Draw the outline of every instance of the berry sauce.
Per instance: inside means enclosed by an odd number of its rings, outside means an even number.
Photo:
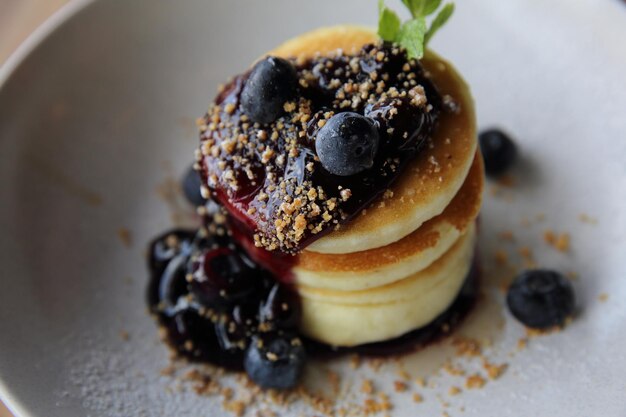
[[[274,323],[282,325],[281,330],[290,330],[299,319],[299,300],[287,285],[281,285],[280,294],[276,294],[276,281],[270,273],[253,262],[242,248],[236,244],[224,224],[214,222],[197,230],[172,230],[161,235],[152,242],[149,249],[149,262],[150,278],[147,297],[150,311],[165,330],[167,341],[179,355],[193,361],[208,362],[231,369],[242,370],[244,355],[252,337],[261,331],[274,330]],[[287,308],[278,313],[273,303],[287,304]]]
[[[204,184],[218,203],[225,207],[244,234],[253,238],[256,245],[271,251],[296,253],[337,226],[351,219],[385,191],[402,172],[431,135],[443,106],[441,97],[417,60],[408,60],[404,51],[394,46],[383,44],[366,46],[354,56],[340,54],[330,57],[320,57],[304,62],[292,61],[298,80],[296,98],[285,103],[277,119],[269,123],[255,123],[242,111],[241,97],[250,72],[237,76],[223,88],[201,123],[201,144],[198,159]],[[333,116],[348,111],[365,117],[374,124],[378,134],[377,152],[370,168],[351,175],[333,175],[322,164],[316,152],[316,137]]]

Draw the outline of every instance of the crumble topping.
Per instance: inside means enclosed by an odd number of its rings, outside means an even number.
[[[208,197],[209,191],[230,211],[239,211],[242,222],[252,229],[255,246],[271,250],[296,253],[305,243],[336,227],[358,213],[372,200],[387,189],[392,180],[398,175],[408,157],[407,152],[428,138],[442,100],[416,60],[408,60],[404,50],[389,44],[366,45],[358,54],[351,56],[339,51],[329,56],[320,56],[305,62],[290,61],[296,66],[300,87],[299,98],[283,103],[284,115],[266,125],[251,122],[239,107],[239,95],[245,83],[247,74],[237,77],[221,91],[212,107],[198,124],[201,134],[201,145],[196,157],[206,186],[202,194]],[[382,152],[373,169],[358,178],[331,176],[324,170],[315,152],[315,136],[333,115],[344,111],[353,111],[373,118],[380,126]]]

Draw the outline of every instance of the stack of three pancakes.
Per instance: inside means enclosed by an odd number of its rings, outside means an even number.
[[[454,111],[443,112],[430,142],[409,165],[384,196],[353,220],[315,242],[299,254],[293,273],[295,286],[301,297],[303,310],[301,332],[314,339],[334,346],[353,346],[392,339],[427,325],[448,308],[457,297],[472,266],[476,236],[476,219],[480,209],[483,184],[483,165],[477,146],[475,118],[472,99],[467,86],[451,65],[429,51],[421,63],[443,96],[448,96],[455,102]],[[350,54],[368,43],[377,42],[377,35],[368,29],[348,26],[321,29],[299,37],[275,49],[271,54],[286,57],[310,58],[314,53],[330,53],[338,49]]]

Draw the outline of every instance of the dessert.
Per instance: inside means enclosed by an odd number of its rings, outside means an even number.
[[[293,133],[314,142],[319,157],[319,140],[324,138],[325,129],[339,117],[360,113],[340,112],[345,101],[351,101],[345,108],[372,115],[371,121],[380,125],[395,122],[394,127],[382,128],[388,150],[397,141],[406,147],[404,166],[395,180],[394,170],[376,166],[358,171],[365,174],[386,175],[391,180],[377,185],[373,177],[327,173],[321,156],[317,162],[311,148],[298,144],[281,152],[281,130],[276,128],[261,135],[269,138],[259,139],[254,127],[244,133],[253,145],[268,144],[260,156],[267,169],[276,168],[276,180],[252,176],[258,183],[255,190],[245,190],[243,199],[239,197],[238,183],[230,178],[228,161],[221,170],[219,164],[244,155],[248,151],[244,146],[240,155],[234,149],[230,155],[222,149],[234,134],[229,132],[224,138],[211,128],[211,115],[205,119],[207,129],[202,136],[203,151],[200,160],[208,184],[220,204],[227,207],[243,237],[254,236],[254,249],[248,241],[247,248],[254,259],[292,284],[301,297],[303,312],[301,331],[311,338],[336,346],[353,346],[396,337],[430,322],[450,304],[458,292],[470,266],[474,234],[472,224],[479,210],[482,179],[481,159],[477,157],[472,105],[465,86],[450,66],[431,53],[421,61],[424,70],[431,74],[429,79],[421,79],[432,91],[430,99],[424,92],[417,100],[424,100],[421,108],[432,107],[430,111],[420,115],[420,105],[403,108],[413,90],[425,91],[421,84],[407,88],[398,83],[380,81],[377,88],[370,72],[377,71],[386,74],[395,68],[399,77],[417,73],[404,57],[396,58],[391,48],[373,46],[378,37],[370,31],[358,28],[341,27],[322,29],[302,36],[270,52],[271,56],[292,57],[306,64],[296,69],[300,81],[310,76],[313,83],[329,77],[330,99],[316,105],[324,110],[308,109],[313,104],[306,99],[277,122],[306,119]],[[224,112],[237,96],[237,78],[221,95],[214,110],[221,120],[234,118],[238,110],[229,115]],[[369,75],[360,69],[343,80],[326,75],[335,71],[348,72],[353,57],[371,66]],[[413,119],[427,118],[421,126],[403,125],[390,115],[394,112],[414,112]],[[268,251],[299,252],[277,267],[267,257]],[[320,59],[314,65],[308,62],[317,55],[334,54],[337,49],[352,50],[352,54]],[[345,90],[360,76],[364,78],[355,89],[366,90],[366,94],[346,96]],[[443,96],[456,98],[455,111],[444,111],[440,102]],[[464,201],[450,207],[450,212],[456,211],[456,225],[450,222],[451,215],[444,212],[457,194]],[[398,97],[399,108],[379,110],[394,94]],[[291,192],[279,189],[295,177],[299,181]],[[303,180],[282,172],[310,170]],[[294,264],[287,275],[282,271],[285,262]],[[402,136],[413,136],[418,132],[415,146]],[[370,135],[371,123],[359,128]],[[377,191],[380,200],[367,207]],[[451,267],[460,256],[460,265],[455,271]],[[276,148],[272,147],[272,136],[278,136]],[[331,65],[330,70],[308,68]],[[424,147],[417,152],[408,146]],[[299,156],[282,158],[292,152]],[[254,172],[255,166],[253,161],[248,168]],[[342,191],[348,192],[350,197],[341,196]],[[368,50],[357,49],[369,44]],[[343,160],[338,169],[347,166]],[[230,191],[235,197],[224,197]],[[336,208],[343,211],[341,219]]]
[[[202,196],[210,201],[199,208],[205,222],[198,231],[170,231],[154,241],[151,247],[149,302],[172,344],[182,356],[247,371],[249,376],[263,387],[288,388],[297,383],[306,355],[326,345],[336,350],[359,349],[378,351],[395,343],[425,342],[459,320],[470,306],[476,283],[474,254],[483,183],[483,163],[477,144],[473,103],[466,84],[450,64],[430,50],[423,52],[411,36],[427,40],[452,11],[447,5],[426,32],[423,10],[411,10],[414,18],[400,28],[390,11],[382,6],[379,33],[386,41],[369,29],[351,26],[326,27],[300,36],[269,52],[248,71],[223,86],[205,116],[199,121],[200,139],[195,168],[200,172]]]

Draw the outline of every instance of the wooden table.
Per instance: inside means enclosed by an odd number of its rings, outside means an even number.
[[[69,1],[67,0],[0,0],[0,64],[4,63],[7,58],[30,33],[55,11]],[[0,403],[0,417],[12,417],[11,413]]]

